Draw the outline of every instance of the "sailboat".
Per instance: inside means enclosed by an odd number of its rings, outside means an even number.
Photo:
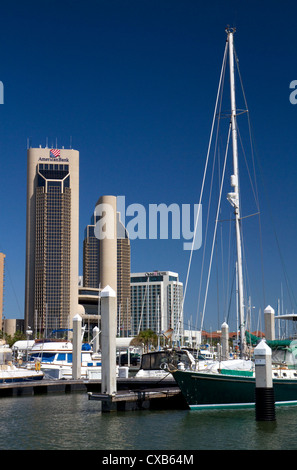
[[[229,51],[231,114],[229,132],[232,137],[233,161],[233,174],[230,179],[233,190],[227,197],[234,210],[235,221],[237,256],[238,306],[240,324],[239,328],[240,336],[240,359],[236,360],[217,362],[205,370],[175,370],[171,372],[188,404],[191,409],[241,408],[255,406],[255,369],[252,361],[245,361],[246,337],[244,313],[243,274],[241,230],[240,224],[241,220],[240,207],[237,134],[234,62],[234,36],[235,28],[226,28],[227,38],[225,53]],[[297,405],[297,371],[288,369],[281,376],[277,370],[273,371],[273,386],[276,405]]]

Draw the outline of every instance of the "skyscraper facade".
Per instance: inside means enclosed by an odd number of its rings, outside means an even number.
[[[183,285],[179,280],[178,274],[170,271],[155,271],[153,272],[131,273],[131,305],[132,327],[132,336],[137,335],[140,331],[150,329],[159,334],[166,331],[171,328],[180,335],[182,335],[183,325],[183,307],[182,303],[183,295]]]
[[[131,255],[129,234],[121,221],[119,211],[117,214],[117,286],[118,308],[118,336],[126,337],[131,336],[131,296],[130,285],[131,263]]]
[[[84,234],[83,247],[83,278],[82,282],[84,287],[93,288],[99,288],[100,279],[99,278],[100,273],[99,256],[99,241],[96,237],[94,232],[95,226],[95,214],[93,214],[91,218],[91,223],[86,226]]]
[[[117,302],[117,323],[119,336],[128,336],[131,332],[131,321],[130,262],[131,257],[129,236],[127,231],[120,220],[120,215],[117,211],[116,216],[116,227],[117,239],[116,248],[117,252],[116,269],[116,286]],[[87,288],[97,288],[101,285],[103,289],[101,271],[104,260],[100,259],[100,243],[103,243],[95,236],[95,225],[98,220],[98,216],[95,209],[91,219],[91,223],[86,227],[83,245],[83,285]]]
[[[26,279],[25,302],[25,328],[29,326],[33,329],[48,332],[53,329],[72,327],[72,318],[78,313],[78,261],[79,239],[79,151],[67,149],[30,148],[27,152],[27,219],[26,242]]]

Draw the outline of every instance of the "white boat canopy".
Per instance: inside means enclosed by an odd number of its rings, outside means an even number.
[[[286,320],[297,321],[297,314],[285,314],[283,315],[275,316],[275,320],[276,319]]]
[[[127,348],[129,347],[131,342],[134,338],[135,337],[117,337],[116,340],[116,348]]]
[[[19,340],[14,343],[11,349],[14,351],[15,350],[24,350],[31,349],[35,342],[34,340]]]

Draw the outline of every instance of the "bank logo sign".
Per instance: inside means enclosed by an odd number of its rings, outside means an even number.
[[[53,158],[58,158],[56,157],[60,156],[60,150],[56,149],[51,149],[50,152],[50,157]]]
[[[63,158],[62,159],[61,154],[59,149],[50,149],[49,155],[50,156],[46,158],[44,157],[40,157],[39,160],[41,162],[52,162],[53,164],[53,161],[58,162],[69,162],[69,158],[67,157]]]

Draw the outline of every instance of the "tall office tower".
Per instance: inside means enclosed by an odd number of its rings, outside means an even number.
[[[117,216],[117,290],[118,304],[118,336],[127,337],[131,335],[131,297],[130,280],[131,266],[130,268],[131,260],[131,255],[129,234],[120,219],[120,214],[118,211]]]
[[[130,242],[128,233],[120,219],[120,215],[117,211],[116,216],[117,239],[116,248],[117,257],[116,262],[116,281],[117,303],[118,331],[118,335],[123,336],[128,336],[131,331],[131,309],[130,276]],[[100,273],[100,266],[106,263],[100,254],[100,248],[103,255],[107,255],[105,259],[109,259],[108,250],[105,252],[104,244],[95,236],[95,226],[99,219],[96,209],[91,219],[91,223],[85,228],[85,235],[83,243],[83,283],[85,288],[98,288],[100,284],[102,288],[106,287],[101,283],[108,282],[104,280]],[[107,203],[106,199],[99,199],[98,203]]]
[[[183,284],[179,281],[178,274],[173,272],[167,271],[165,272],[156,271],[144,273],[131,273],[131,297],[132,331],[133,337],[143,330],[150,329],[159,334],[171,328],[182,336],[183,330],[183,313],[182,309],[183,289]]]
[[[99,288],[99,277],[100,273],[99,258],[99,241],[96,237],[94,232],[95,226],[95,211],[91,218],[91,223],[86,226],[84,234],[83,247],[83,287],[92,288]]]
[[[25,302],[25,327],[43,331],[49,333],[52,329],[72,327],[72,319],[78,312],[78,263],[79,241],[79,151],[68,149],[30,148],[27,152],[27,221],[26,244],[26,279]]]
[[[4,295],[4,266],[6,254],[0,253],[0,330],[3,330],[3,326],[2,328],[3,322],[3,313]]]

